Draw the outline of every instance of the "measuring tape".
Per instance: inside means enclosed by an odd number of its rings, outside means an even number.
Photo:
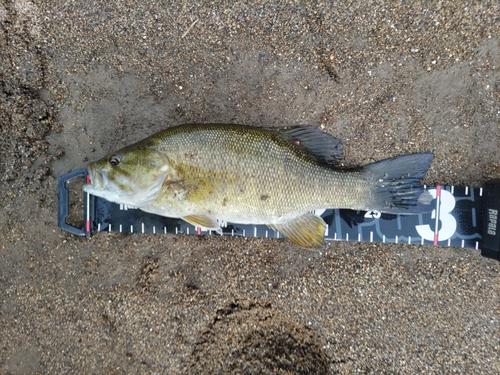
[[[357,211],[342,209],[328,209],[314,212],[322,217],[327,225],[325,240],[390,243],[398,243],[469,248],[480,250],[483,256],[500,260],[500,237],[498,219],[500,208],[500,178],[489,182],[482,188],[447,186],[430,186],[426,188],[433,198],[434,209],[430,213],[414,215],[398,215],[381,213],[377,211]],[[66,183],[75,178],[88,179],[86,169],[79,169],[60,177],[58,181],[58,224],[60,228],[79,236],[89,236],[94,232],[147,233],[217,235],[216,233],[193,226],[179,219],[160,216],[111,202],[84,192],[84,228],[77,228],[65,222],[69,212],[69,194]],[[280,233],[263,225],[248,225],[220,222],[224,235],[249,237],[284,238]]]

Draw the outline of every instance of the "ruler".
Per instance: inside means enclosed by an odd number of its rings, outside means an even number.
[[[343,241],[414,244],[436,246],[450,246],[476,249],[485,257],[500,260],[500,237],[498,219],[500,208],[500,179],[488,181],[483,188],[456,186],[425,186],[434,199],[432,212],[415,215],[398,215],[381,213],[377,211],[358,211],[342,209],[328,209],[314,212],[325,220],[327,226],[324,240]],[[109,202],[105,199],[83,192],[83,229],[67,223],[69,211],[69,194],[67,182],[79,178],[83,181],[88,178],[86,169],[79,169],[60,177],[58,181],[58,225],[62,229],[79,236],[89,236],[97,232],[215,235],[219,234],[193,226],[177,218],[170,218],[148,213],[137,209]],[[263,225],[245,225],[227,222],[220,222],[223,235],[266,238],[284,238],[280,233]]]

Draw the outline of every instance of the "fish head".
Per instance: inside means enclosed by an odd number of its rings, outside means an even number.
[[[124,148],[112,153],[100,160],[88,164],[88,174],[91,182],[83,186],[85,192],[101,197],[111,202],[137,207],[145,207],[152,203],[157,197],[164,183],[172,169],[167,156],[154,148],[138,144]]]

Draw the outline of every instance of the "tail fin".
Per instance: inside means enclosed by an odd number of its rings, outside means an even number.
[[[432,210],[431,203],[432,197],[418,182],[425,177],[427,171],[434,157],[433,153],[421,153],[401,156],[384,160],[364,166],[367,172],[373,176],[374,182],[374,187],[370,209],[386,213],[401,214],[416,214],[428,212]]]

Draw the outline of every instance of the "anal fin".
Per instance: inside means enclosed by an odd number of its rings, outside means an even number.
[[[197,227],[202,227],[202,228],[215,231],[222,234],[222,230],[216,219],[210,216],[206,215],[188,215],[181,218],[183,219],[183,220]]]
[[[268,227],[278,231],[298,245],[305,248],[321,248],[324,244],[324,236],[326,228],[326,224],[323,219],[311,213],[307,213],[282,223],[274,224],[267,224]]]

